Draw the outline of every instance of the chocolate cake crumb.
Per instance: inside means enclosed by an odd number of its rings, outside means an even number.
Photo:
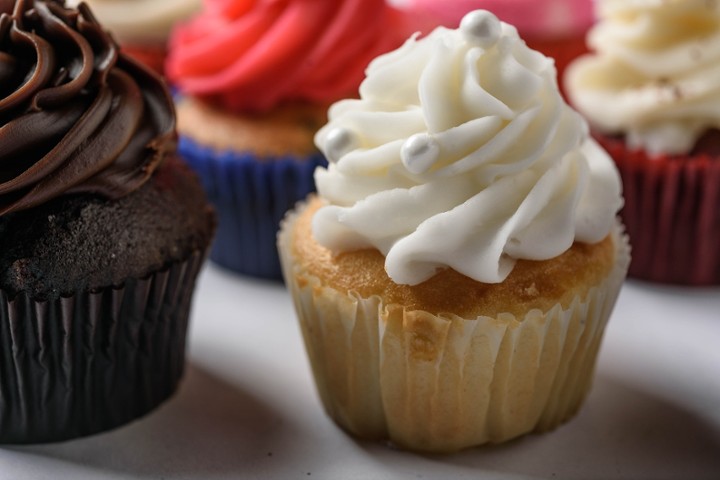
[[[195,251],[204,249],[211,239],[215,223],[214,216],[194,175],[180,160],[173,159],[166,161],[147,183],[136,191],[117,200],[110,201],[98,196],[83,194],[62,196],[35,208],[0,216],[0,287],[12,296],[24,291],[35,299],[50,299],[80,291],[119,285],[127,278],[141,278],[173,262],[185,259]]]

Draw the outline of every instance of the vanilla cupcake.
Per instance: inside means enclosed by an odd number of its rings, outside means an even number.
[[[317,193],[285,219],[278,241],[286,284],[293,296],[320,397],[329,415],[345,430],[361,438],[386,439],[404,448],[425,451],[451,451],[556,427],[576,412],[590,389],[598,347],[627,269],[629,253],[616,213],[622,204],[618,175],[608,155],[589,137],[583,119],[565,104],[557,88],[553,61],[527,47],[515,29],[484,10],[469,13],[456,31],[440,27],[422,40],[410,39],[398,50],[377,58],[368,69],[358,100],[344,100],[331,106],[328,123],[315,138],[331,165],[316,171]]]

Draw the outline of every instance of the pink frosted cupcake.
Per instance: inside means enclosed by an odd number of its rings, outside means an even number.
[[[571,60],[586,52],[585,35],[594,20],[592,0],[394,0],[394,2],[403,7],[409,16],[408,20],[410,28],[419,30],[426,33],[438,25],[455,28],[466,13],[476,9],[484,9],[492,12],[502,20],[514,25],[530,47],[554,58],[559,75],[562,75],[564,69]]]
[[[326,120],[326,110],[329,103],[356,91],[370,59],[401,44],[399,13],[385,4],[384,0],[324,0],[222,1],[206,1],[204,11],[189,23],[178,28],[172,37],[167,68],[168,78],[181,90],[177,104],[181,154],[201,177],[220,217],[219,230],[210,256],[213,261],[236,272],[261,277],[279,279],[281,275],[275,242],[279,222],[286,211],[315,188],[311,172],[326,161],[313,144],[313,136]]]
[[[622,175],[626,201],[622,214],[634,247],[630,275],[648,280],[696,285],[720,284],[720,94],[718,66],[720,61],[720,7],[719,3],[698,0],[657,2],[648,0],[633,1],[605,0],[597,2],[599,23],[589,34],[588,42],[595,53],[579,59],[567,71],[566,86],[572,102],[589,120],[596,137],[612,155]]]

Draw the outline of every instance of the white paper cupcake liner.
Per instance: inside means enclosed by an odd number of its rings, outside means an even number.
[[[327,412],[342,428],[359,437],[371,439],[387,439],[404,448],[423,451],[452,451],[489,442],[497,443],[531,432],[552,429],[575,414],[590,389],[597,355],[604,329],[615,303],[629,264],[629,247],[619,225],[612,234],[616,252],[615,266],[606,280],[589,290],[586,298],[575,298],[565,310],[558,304],[546,312],[531,310],[520,320],[507,312],[492,318],[465,319],[452,315],[435,315],[422,311],[408,311],[399,305],[384,305],[379,297],[363,298],[354,292],[341,292],[323,285],[321,280],[305,271],[293,258],[290,246],[292,226],[297,216],[293,213],[286,219],[278,241],[286,283],[293,297],[318,391]]]

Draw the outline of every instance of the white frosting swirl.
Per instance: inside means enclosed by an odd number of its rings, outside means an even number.
[[[148,42],[155,43],[165,43],[174,25],[179,22],[187,19],[195,13],[199,11],[202,5],[202,0],[67,0],[67,4],[76,5],[83,1],[89,5],[92,11],[102,25],[114,34],[118,41],[122,43]]]
[[[600,22],[589,32],[588,43],[598,54],[578,59],[567,72],[566,83],[572,102],[598,130],[610,134],[624,133],[630,148],[643,148],[651,153],[682,154],[690,151],[700,135],[710,128],[720,128],[720,2],[713,0],[600,0],[597,6]]]
[[[621,203],[619,178],[610,157],[588,138],[586,123],[562,101],[557,88],[553,61],[527,47],[513,26],[500,22],[489,12],[475,11],[465,16],[458,30],[439,28],[421,40],[412,37],[398,50],[377,58],[369,67],[358,100],[344,100],[333,105],[329,112],[330,122],[317,133],[316,144],[332,161],[327,169],[317,169],[315,177],[319,193],[329,204],[316,212],[312,230],[317,241],[336,252],[375,247],[386,256],[386,271],[398,284],[417,284],[431,277],[439,269],[450,267],[478,281],[490,283],[502,282],[512,269],[516,258],[538,260],[553,258],[568,249],[575,240],[594,243],[603,239],[609,232]]]

